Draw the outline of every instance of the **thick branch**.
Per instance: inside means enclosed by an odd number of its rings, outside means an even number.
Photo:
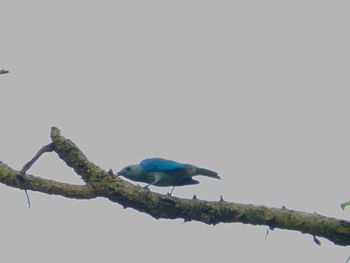
[[[199,221],[207,224],[228,223],[238,222],[246,224],[259,225],[264,225],[268,226],[272,229],[277,228],[297,231],[315,236],[323,237],[339,245],[347,246],[350,245],[350,222],[348,221],[322,216],[315,213],[308,213],[281,208],[273,208],[248,204],[239,204],[222,200],[218,201],[205,201],[196,199],[185,199],[154,193],[129,183],[100,168],[88,160],[85,156],[73,142],[61,136],[60,131],[56,128],[52,128],[51,135],[53,149],[66,164],[75,170],[76,173],[85,181],[88,186],[75,186],[84,188],[89,199],[97,196],[104,197],[125,207],[130,207],[142,212],[144,212],[156,218],[165,218],[170,219],[181,218],[185,221]],[[4,165],[0,165],[0,174],[12,170],[13,176],[16,172]],[[67,189],[61,183],[45,180],[49,184],[60,184],[62,189]],[[8,185],[23,189],[18,181]],[[77,189],[75,198],[84,198],[80,191]],[[69,197],[69,191],[63,191],[61,195]],[[5,183],[4,176],[0,175],[0,182]],[[39,190],[31,185],[28,189],[35,190]],[[39,180],[34,177],[28,176],[32,180]],[[47,189],[43,187],[39,191]],[[58,190],[54,194],[60,194]]]

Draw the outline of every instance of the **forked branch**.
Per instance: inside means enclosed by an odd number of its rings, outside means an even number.
[[[104,197],[125,207],[129,207],[148,214],[157,219],[162,218],[171,219],[182,218],[185,222],[192,221],[199,221],[207,224],[230,223],[237,222],[254,225],[265,225],[272,229],[277,228],[297,231],[313,236],[316,243],[316,236],[325,238],[338,245],[350,246],[350,222],[343,220],[323,216],[316,213],[309,213],[282,208],[273,208],[248,204],[242,204],[224,201],[221,197],[219,201],[206,201],[195,198],[187,199],[158,194],[127,182],[109,172],[102,169],[90,161],[86,157],[74,143],[61,135],[58,128],[52,127],[51,132],[51,143],[45,146],[23,167],[22,171],[16,171],[4,163],[0,163],[0,182],[9,186],[21,189],[26,189],[43,193],[60,195],[68,198],[87,199],[98,197]],[[45,179],[36,176],[25,174],[31,166],[43,153],[52,151],[56,152],[60,158],[80,176],[86,185],[73,185]]]

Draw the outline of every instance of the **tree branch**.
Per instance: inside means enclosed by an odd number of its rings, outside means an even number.
[[[58,182],[53,180],[45,179],[35,176],[26,174],[25,183],[18,176],[20,172],[13,169],[4,163],[0,163],[0,182],[8,186],[9,186],[21,189],[25,189],[29,190],[36,191],[48,194],[60,195],[68,198],[83,199],[91,199],[97,197],[97,196],[91,186],[87,185],[75,185],[64,183]]]
[[[73,142],[61,136],[59,129],[53,127],[51,131],[52,147],[59,157],[80,176],[86,184],[85,186],[70,185],[27,175],[27,189],[50,194],[56,194],[71,198],[87,199],[97,197],[104,197],[125,207],[129,207],[148,214],[157,219],[162,218],[171,219],[182,218],[185,222],[194,220],[208,224],[229,223],[237,222],[255,225],[266,225],[271,229],[276,228],[299,231],[313,236],[317,240],[316,236],[323,237],[338,245],[350,246],[350,222],[343,220],[323,216],[316,213],[309,213],[282,208],[273,208],[248,204],[242,204],[224,201],[221,197],[219,201],[206,201],[195,198],[187,199],[158,194],[127,182],[102,169],[91,162],[87,158]],[[23,184],[16,176],[20,173],[4,164],[0,164],[0,182],[13,187],[24,189]]]

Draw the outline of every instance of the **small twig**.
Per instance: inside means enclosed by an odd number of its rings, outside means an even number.
[[[21,176],[24,176],[25,174],[32,166],[44,153],[51,152],[54,150],[53,143],[49,143],[41,148],[34,156],[31,160],[26,163],[21,170],[20,173]]]
[[[0,72],[0,74],[5,74],[9,73],[9,70],[3,69],[1,69]]]
[[[320,246],[321,244],[320,240],[314,235],[313,236],[313,240],[316,244]]]
[[[270,232],[270,228],[268,226],[265,236],[265,240],[267,240],[267,238]]]
[[[26,178],[25,174],[40,157],[42,155],[47,152],[51,152],[54,150],[53,143],[51,143],[49,144],[44,146],[36,153],[32,159],[25,164],[19,173],[18,177],[21,182],[23,182],[24,186],[24,189],[26,196],[28,204],[28,208],[32,207],[31,206],[31,204],[29,196],[27,190]]]
[[[26,195],[28,206],[29,209],[31,206],[31,204],[28,192],[26,188],[24,189]],[[26,187],[26,183],[25,186]]]

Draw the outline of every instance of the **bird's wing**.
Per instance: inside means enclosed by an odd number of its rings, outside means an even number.
[[[199,181],[195,180],[191,177],[187,177],[183,178],[176,183],[176,186],[183,186],[188,185],[199,184]]]
[[[140,162],[141,167],[147,171],[168,171],[185,168],[185,165],[181,163],[175,162],[177,161],[168,160],[161,158],[148,158],[150,159],[146,159]]]

